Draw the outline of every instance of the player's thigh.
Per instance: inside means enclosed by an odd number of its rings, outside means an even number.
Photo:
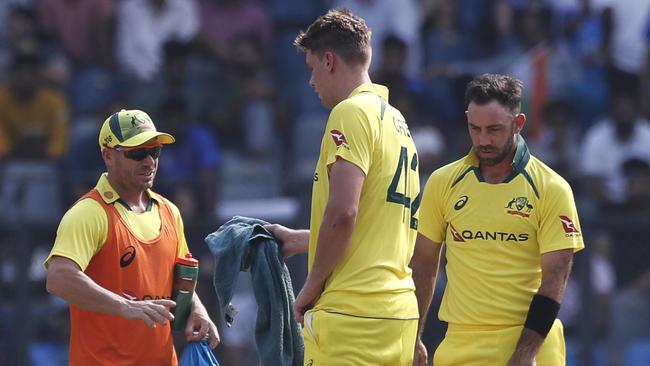
[[[402,321],[394,321],[399,328],[397,335],[401,337],[401,341],[398,343],[399,349],[395,350],[398,354],[399,358],[397,363],[394,364],[397,366],[411,366],[413,362],[418,325],[418,320],[406,320]]]
[[[556,319],[539,352],[536,358],[537,366],[562,366],[566,365],[566,349],[563,326],[560,320]]]
[[[434,366],[490,366],[499,365],[495,362],[497,355],[497,348],[495,331],[481,331],[477,329],[470,330],[466,329],[456,329],[452,326],[449,326],[447,331],[445,337],[434,353]]]
[[[559,319],[556,319],[552,327],[544,341],[536,357],[537,366],[564,366],[566,363],[565,359],[566,351],[562,324]],[[516,345],[520,337],[523,330],[523,326],[517,326],[504,329],[500,337],[499,360],[499,364],[506,364],[516,349]]]
[[[305,366],[370,365],[405,366],[411,366],[417,330],[417,320],[410,321],[364,318],[330,313],[323,311],[309,311],[305,316],[305,321],[303,331],[305,338]]]

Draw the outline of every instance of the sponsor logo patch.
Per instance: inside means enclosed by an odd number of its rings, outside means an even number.
[[[349,146],[346,138],[344,134],[338,130],[335,129],[330,131],[330,133],[337,147],[343,145],[344,147],[348,147]]]
[[[561,223],[566,234],[579,233],[579,231],[571,219],[566,216],[559,216]]]
[[[450,224],[450,230],[452,234],[454,241],[462,242],[466,242],[465,241],[458,231]]]
[[[525,233],[517,233],[497,231],[481,230],[476,231],[468,230],[463,230],[459,232],[453,225],[449,224],[450,231],[454,241],[459,242],[466,242],[466,240],[482,240],[498,242],[526,242],[529,238],[529,234]]]

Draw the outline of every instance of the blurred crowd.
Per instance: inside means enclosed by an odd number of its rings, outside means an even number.
[[[103,119],[120,109],[142,109],[151,115],[159,129],[174,134],[178,143],[164,148],[155,187],[178,205],[185,221],[190,249],[203,256],[202,298],[217,313],[211,281],[211,265],[202,237],[217,229],[227,212],[252,207],[262,214],[286,197],[297,205],[278,220],[306,228],[311,181],[327,113],[309,86],[304,58],[291,44],[296,34],[329,7],[346,7],[365,19],[373,33],[372,81],[389,86],[391,103],[404,113],[419,151],[423,183],[433,170],[464,155],[469,150],[463,103],[464,86],[475,75],[486,72],[507,73],[525,82],[523,110],[529,121],[523,135],[533,153],[570,181],[577,199],[588,253],[578,255],[576,266],[587,269],[573,273],[561,312],[569,338],[580,342],[582,322],[591,321],[598,365],[637,365],[650,364],[650,234],[650,41],[650,0],[68,0],[1,0],[0,9],[0,243],[0,365],[15,364],[15,328],[23,326],[16,314],[21,311],[32,319],[21,334],[32,365],[66,365],[67,337],[67,305],[44,293],[42,262],[53,240],[56,224],[68,206],[95,184],[104,167],[96,140]],[[217,351],[226,366],[255,364],[252,316],[240,316],[233,329],[223,331],[223,344]],[[244,313],[255,314],[255,304],[245,283],[235,297]],[[441,337],[443,330],[433,325],[425,334],[430,343]],[[292,264],[304,268],[304,259]]]

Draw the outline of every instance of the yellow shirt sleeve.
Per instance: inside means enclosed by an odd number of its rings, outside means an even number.
[[[571,188],[567,182],[563,180],[555,179],[549,183],[545,195],[542,199],[540,224],[538,234],[539,249],[540,253],[544,253],[557,250],[573,248],[575,253],[584,248],[583,238],[573,195]]]
[[[444,200],[443,189],[444,185],[440,178],[441,174],[438,172],[433,172],[429,178],[423,191],[419,214],[418,232],[436,243],[442,243],[446,235],[446,224],[444,216]]]
[[[171,201],[167,200],[177,224],[178,236],[178,246],[179,250],[178,255],[179,257],[183,257],[190,252],[186,240],[184,233],[184,226],[182,218],[180,212],[178,208],[175,204],[171,203]]]
[[[57,230],[56,240],[50,253],[44,263],[45,268],[49,267],[49,262],[52,256],[61,256],[76,262],[83,272],[87,267],[92,258],[101,248],[107,239],[108,225],[108,219],[103,207],[93,199],[87,198],[78,202],[66,212],[61,221]]]
[[[366,114],[359,106],[350,101],[344,101],[335,107],[330,114],[324,138],[324,146],[326,165],[329,166],[335,162],[338,157],[342,158],[356,165],[367,175],[372,161],[372,151],[374,144],[373,132],[370,123]]]

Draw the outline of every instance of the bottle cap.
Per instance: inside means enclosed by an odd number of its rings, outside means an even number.
[[[199,266],[199,262],[197,259],[193,258],[191,253],[187,253],[184,257],[177,257],[175,262],[178,263],[190,266],[198,267]]]

